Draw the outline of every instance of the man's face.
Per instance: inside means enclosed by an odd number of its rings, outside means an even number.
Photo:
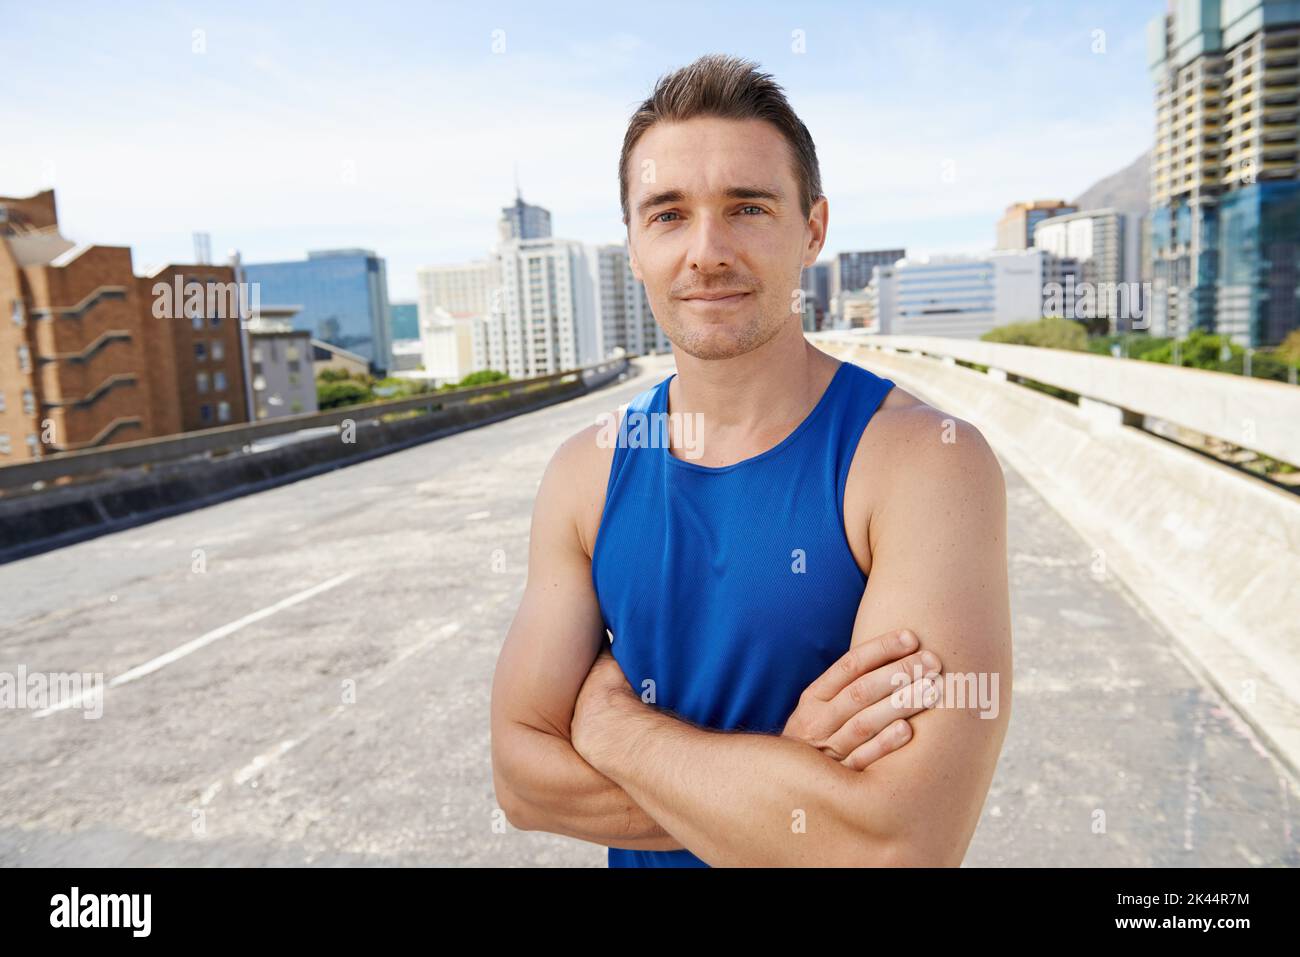
[[[800,269],[815,262],[825,240],[827,201],[820,197],[806,219],[801,211],[791,152],[783,136],[768,122],[697,117],[682,123],[658,123],[643,134],[628,159],[629,250],[632,272],[643,282],[655,317],[675,347],[703,360],[740,356],[768,342],[788,323],[800,324]],[[704,299],[732,292],[741,294],[727,299]]]

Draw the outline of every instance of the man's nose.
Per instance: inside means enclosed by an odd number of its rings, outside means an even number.
[[[735,256],[730,226],[720,214],[705,213],[697,217],[691,238],[690,259],[692,269],[709,272],[719,268],[728,268],[733,264]]]

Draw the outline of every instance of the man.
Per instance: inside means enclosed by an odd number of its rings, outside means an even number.
[[[674,426],[665,447],[610,439],[601,422],[563,442],[545,471],[535,506],[525,595],[501,652],[492,694],[492,750],[497,800],[513,824],[605,844],[611,866],[802,865],[960,865],[976,826],[1009,722],[1012,663],[1006,553],[1005,490],[1000,465],[979,432],[858,366],[839,362],[804,339],[798,302],[801,269],[814,264],[825,242],[828,214],[812,139],[776,84],[747,61],[712,55],[663,78],[631,120],[620,160],[620,182],[631,264],[673,349],[678,371],[634,399],[622,420],[702,421],[702,441],[692,446]],[[925,647],[901,644],[906,629]]]

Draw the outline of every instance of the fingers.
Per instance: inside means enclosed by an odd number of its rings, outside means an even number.
[[[906,719],[936,705],[939,695],[939,677],[935,670],[904,686],[896,687],[882,699],[853,714],[826,743],[830,754],[856,756],[860,762],[866,754],[872,761],[893,748],[880,752],[863,748],[902,719]],[[887,740],[881,744],[887,746],[893,743]]]
[[[898,629],[883,634],[852,647],[811,684],[804,692],[821,701],[831,701],[856,679],[917,649],[918,641],[915,635],[908,629]]]
[[[861,712],[889,699],[894,692],[930,674],[941,671],[942,663],[938,655],[928,649],[919,651],[896,661],[889,662],[853,680],[826,705],[824,720],[832,730],[843,726]]]
[[[840,763],[852,770],[861,771],[879,758],[900,748],[911,739],[911,725],[906,719],[899,719],[858,747]]]

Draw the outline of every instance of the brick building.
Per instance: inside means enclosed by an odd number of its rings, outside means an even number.
[[[207,308],[215,297],[204,297],[204,307],[194,311],[156,292],[163,284],[175,291],[176,281],[235,285],[231,266],[169,266],[143,278],[134,275],[130,248],[113,246],[78,246],[60,235],[53,191],[26,198],[0,197],[0,465],[29,460],[48,454],[86,449],[248,420],[243,369],[242,333],[238,317],[221,308]]]

